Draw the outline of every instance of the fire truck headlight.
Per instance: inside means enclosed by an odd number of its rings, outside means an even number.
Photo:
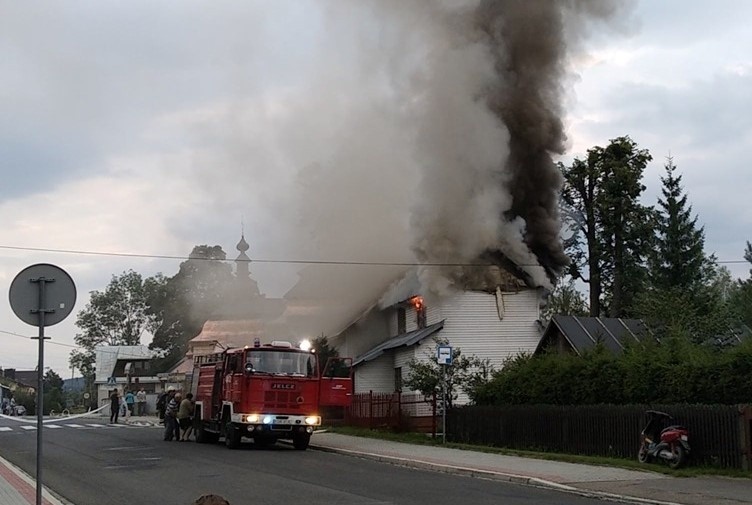
[[[271,416],[265,416],[263,419],[263,423],[266,424],[271,424],[273,420]]]
[[[321,418],[318,416],[309,416],[305,418],[305,423],[309,425],[319,425],[321,422]]]
[[[249,423],[258,423],[259,421],[259,417],[261,417],[257,414],[252,414],[247,416],[246,417],[246,422]]]

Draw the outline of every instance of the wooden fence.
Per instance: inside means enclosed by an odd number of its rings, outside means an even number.
[[[451,409],[447,414],[447,439],[456,442],[497,446],[518,449],[536,450],[576,454],[636,458],[640,432],[645,423],[645,410],[651,409],[666,412],[673,416],[677,424],[681,424],[689,428],[692,462],[726,468],[752,468],[752,444],[749,439],[752,423],[752,406],[704,405],[623,406],[609,405],[585,406],[467,406]]]
[[[369,392],[355,394],[350,407],[346,408],[344,414],[344,424],[372,429],[386,429],[398,431],[415,431],[436,434],[436,398],[427,398],[420,394],[380,393]]]

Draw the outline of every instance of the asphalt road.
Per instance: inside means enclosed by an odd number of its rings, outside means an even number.
[[[408,504],[455,505],[459,503],[519,505],[579,505],[603,503],[593,499],[515,484],[410,469],[358,458],[311,450],[300,452],[282,444],[263,450],[255,449],[249,441],[240,450],[232,451],[221,445],[204,445],[193,442],[164,442],[159,429],[152,427],[109,427],[99,420],[80,420],[55,423],[60,428],[45,428],[43,479],[46,486],[75,505],[190,505],[200,494],[215,493],[226,497],[232,505],[272,505],[297,502],[307,505]],[[33,475],[35,468],[36,432],[31,429],[21,429],[18,423],[0,419],[0,455]]]

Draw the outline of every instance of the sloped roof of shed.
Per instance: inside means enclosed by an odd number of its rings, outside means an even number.
[[[622,352],[627,342],[639,342],[651,334],[642,320],[636,319],[605,318],[555,315],[549,323],[535,352],[543,350],[557,331],[561,333],[578,355],[593,347],[598,343],[602,343],[606,348],[616,353]]]
[[[424,328],[401,334],[386,341],[376,346],[355,359],[353,366],[375,359],[380,356],[386,351],[400,347],[409,347],[432,335],[442,329],[444,325],[444,320]]]

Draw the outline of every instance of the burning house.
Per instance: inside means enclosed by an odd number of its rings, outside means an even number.
[[[533,353],[539,344],[541,333],[539,318],[543,289],[530,286],[518,278],[496,267],[488,277],[497,281],[459,290],[442,297],[423,297],[419,292],[404,291],[409,282],[388,293],[381,301],[342,331],[330,339],[342,355],[354,356],[355,391],[361,393],[370,391],[379,393],[408,392],[402,385],[409,373],[408,362],[413,359],[427,362],[436,352],[435,339],[446,340],[451,346],[461,348],[463,353],[485,359],[495,368],[500,368],[507,358],[523,353]]]
[[[360,240],[329,240],[340,251],[365,241],[372,246],[366,253],[388,257],[407,245],[417,269],[409,275],[416,282],[400,282],[397,288],[384,290],[361,305],[361,316],[327,334],[342,355],[355,357],[356,391],[392,392],[400,389],[410,358],[425,359],[432,353],[432,338],[437,337],[499,367],[505,359],[521,352],[534,352],[540,340],[539,312],[545,293],[569,263],[562,241],[559,208],[562,176],[554,160],[566,152],[564,106],[570,59],[584,33],[583,23],[611,20],[619,9],[618,2],[575,0],[558,2],[481,0],[453,5],[430,2],[389,4],[384,15],[397,14],[392,22],[413,15],[408,31],[420,30],[419,69],[405,87],[406,124],[411,141],[408,162],[395,187],[410,187],[410,192],[394,205],[403,211],[387,232],[377,236],[376,213],[361,213],[370,219],[351,229]],[[370,286],[354,286],[355,297],[388,278],[377,274]],[[378,208],[384,216],[393,216],[392,208]],[[360,210],[360,200],[352,203]]]

